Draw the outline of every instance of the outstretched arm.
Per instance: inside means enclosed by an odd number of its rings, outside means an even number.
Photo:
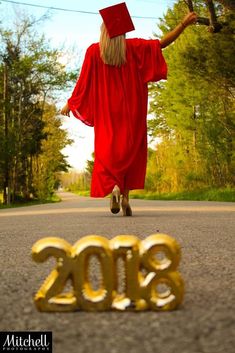
[[[183,19],[180,24],[176,26],[173,30],[166,34],[160,41],[161,48],[165,48],[166,47],[170,44],[175,41],[184,30],[186,27],[192,24],[196,23],[197,19],[197,14],[194,12],[189,12]]]

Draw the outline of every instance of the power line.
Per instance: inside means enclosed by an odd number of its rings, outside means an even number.
[[[52,10],[61,11],[78,13],[94,15],[99,15],[99,13],[97,12],[86,11],[80,10],[74,10],[66,8],[53,7],[35,4],[27,3],[23,2],[19,2],[10,0],[0,0],[0,4],[2,2],[10,3],[18,5],[30,6],[32,7],[48,9]],[[130,16],[134,18],[145,19],[147,19],[156,20],[161,18],[153,17],[137,16],[133,15],[135,16]]]

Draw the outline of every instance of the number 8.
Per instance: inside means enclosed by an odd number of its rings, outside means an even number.
[[[144,277],[140,272],[140,283],[142,296],[147,302],[149,306],[152,310],[159,310],[163,311],[168,310],[172,310],[182,302],[184,289],[184,285],[182,277],[176,270],[179,264],[180,258],[180,248],[177,242],[172,238],[164,234],[149,235],[149,237],[141,242],[140,249],[141,267],[150,272]],[[164,285],[170,289],[162,293],[158,289],[160,285]],[[164,253],[164,259],[159,259],[156,255],[160,253]]]

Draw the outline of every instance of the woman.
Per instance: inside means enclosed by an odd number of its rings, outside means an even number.
[[[132,212],[129,202],[129,190],[144,188],[147,157],[147,122],[148,82],[166,79],[167,73],[167,67],[161,49],[166,47],[176,39],[188,25],[196,22],[197,17],[194,12],[187,14],[179,25],[160,40],[126,39],[124,34],[135,29],[125,3],[121,3],[99,11],[104,21],[101,28],[100,42],[90,46],[87,50],[80,75],[71,97],[62,109],[61,114],[69,116],[71,110],[74,116],[90,126],[94,126],[95,138],[94,150],[95,156],[91,187],[91,197],[103,197],[111,193],[110,209],[112,213],[118,213],[120,209],[120,201],[124,216],[131,216]],[[119,199],[122,194],[122,202]]]

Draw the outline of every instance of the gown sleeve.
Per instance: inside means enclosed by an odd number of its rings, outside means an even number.
[[[69,109],[70,109],[75,117],[80,120],[85,124],[89,126],[94,126],[94,101],[93,103],[94,88],[93,90],[94,83],[92,78],[94,73],[93,70],[94,69],[93,64],[94,57],[93,56],[93,50],[91,45],[87,50],[85,56],[82,66],[80,74],[74,89],[71,96],[68,100]]]
[[[146,83],[151,82],[155,82],[167,78],[167,65],[163,56],[159,40],[153,39],[147,40],[143,39],[139,39],[139,42],[137,48],[137,55],[138,65],[144,82]]]

